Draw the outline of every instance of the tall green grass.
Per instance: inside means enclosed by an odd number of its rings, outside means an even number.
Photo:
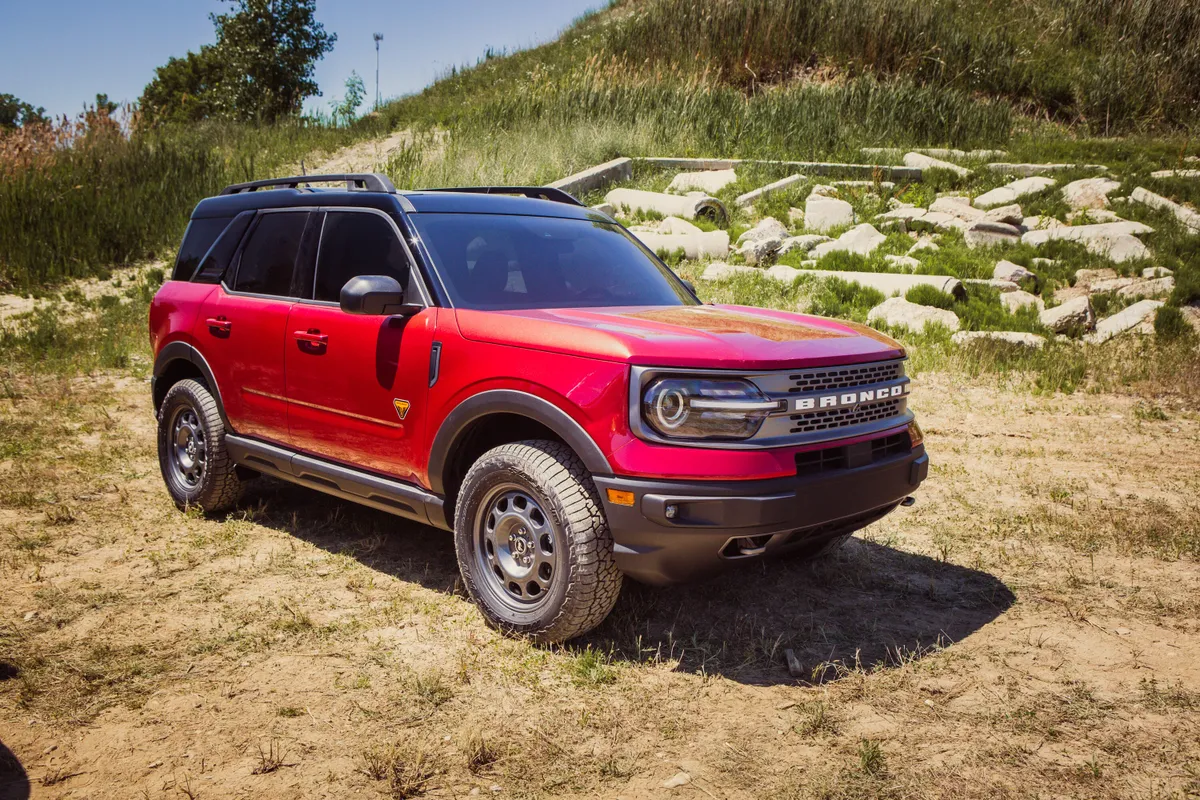
[[[194,204],[230,183],[265,177],[316,152],[332,150],[374,131],[368,125],[349,130],[295,122],[264,127],[216,123],[126,136],[115,133],[81,137],[71,146],[58,148],[29,166],[0,166],[0,288],[28,290],[101,271],[142,258],[173,254]]]
[[[606,24],[593,29],[595,48],[628,64],[714,74],[721,82],[746,89],[799,78],[824,78],[867,74],[903,76],[917,83],[1006,97],[1018,104],[1069,122],[1084,122],[1091,132],[1104,134],[1166,126],[1194,125],[1200,112],[1200,5],[1193,0],[940,0],[722,0],[702,4],[688,0],[627,0],[617,3]]]

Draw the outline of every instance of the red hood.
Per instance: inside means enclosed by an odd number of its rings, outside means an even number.
[[[869,327],[854,323],[792,313],[741,306],[682,306],[672,307],[545,309],[510,311],[455,311],[462,336],[473,340],[644,365],[748,369],[781,369],[882,360],[904,356],[902,345]]]

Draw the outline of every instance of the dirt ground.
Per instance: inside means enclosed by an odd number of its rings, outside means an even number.
[[[935,466],[915,505],[882,520],[823,563],[763,563],[699,585],[660,590],[628,585],[612,618],[592,636],[567,648],[541,648],[498,637],[459,591],[449,536],[279,482],[261,480],[227,520],[178,513],[159,479],[146,380],[116,374],[86,379],[5,377],[0,420],[0,798],[52,798],[646,797],[1192,797],[1200,794],[1200,426],[1196,414],[1133,397],[1084,394],[1038,398],[934,374],[919,377],[914,398]],[[790,647],[803,662],[809,679],[790,678],[782,655]]]

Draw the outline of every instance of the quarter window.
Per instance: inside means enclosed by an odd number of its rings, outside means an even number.
[[[395,278],[403,288],[408,286],[409,272],[409,261],[402,245],[389,221],[373,213],[342,212],[330,211],[325,218],[317,265],[313,299],[324,301],[339,301],[342,287],[352,278],[364,275],[382,275]]]
[[[251,234],[242,254],[233,289],[240,292],[280,296],[290,296],[293,271],[308,216],[307,212],[264,213]]]
[[[189,224],[179,251],[172,278],[175,280],[186,281],[190,280],[201,260],[230,221],[230,217],[193,219]]]

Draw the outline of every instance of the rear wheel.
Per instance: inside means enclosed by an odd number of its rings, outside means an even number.
[[[455,511],[455,545],[465,587],[489,623],[505,632],[527,636],[538,642],[560,642],[585,633],[598,625],[613,609],[622,581],[613,556],[613,542],[592,479],[576,455],[564,443],[536,440],[503,445],[486,452],[469,470],[460,489]]]
[[[225,447],[225,429],[215,400],[207,388],[195,380],[187,379],[174,384],[168,391],[158,412],[158,445],[160,469],[169,492],[178,508],[197,507],[206,512],[217,512],[233,507],[241,493],[241,483],[236,468]]]

